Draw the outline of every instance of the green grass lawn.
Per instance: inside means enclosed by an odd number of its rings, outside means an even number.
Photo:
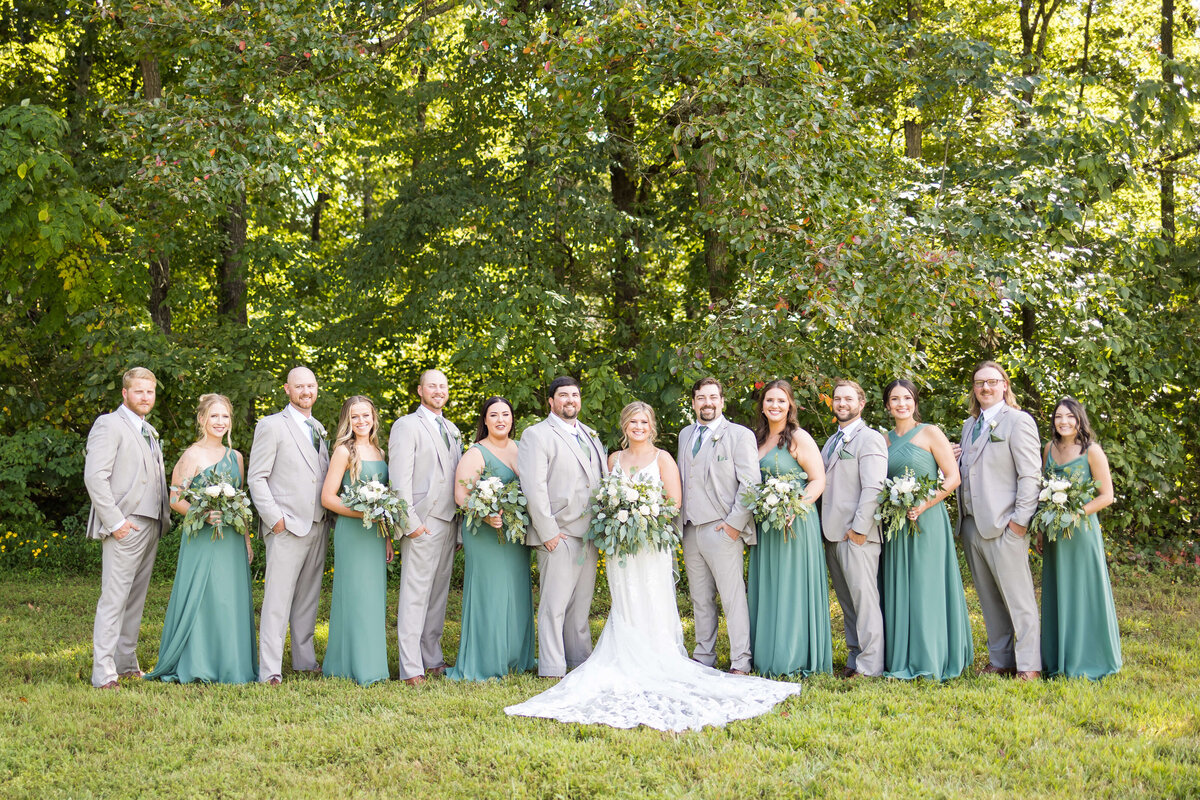
[[[1101,683],[1067,679],[1028,684],[992,677],[967,677],[944,684],[817,677],[806,682],[805,691],[764,717],[677,736],[644,729],[627,731],[506,717],[501,708],[534,695],[549,684],[529,675],[467,686],[438,679],[416,690],[394,681],[364,689],[342,680],[286,676],[283,686],[180,686],[129,680],[118,693],[90,689],[90,633],[100,578],[0,575],[0,797],[515,797],[1082,797],[1200,797],[1200,588],[1156,575],[1117,575],[1115,587],[1125,658],[1125,670]],[[170,586],[162,582],[152,585],[140,643],[143,669],[153,665]],[[974,595],[968,587],[979,667],[985,663],[983,629]],[[450,658],[457,648],[458,625],[451,622],[444,643]],[[602,595],[595,604],[593,630],[598,635],[605,611]],[[449,619],[458,619],[458,596],[453,596]]]

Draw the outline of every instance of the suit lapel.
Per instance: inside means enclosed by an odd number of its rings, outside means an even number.
[[[445,472],[445,458],[449,455],[436,422],[429,418],[429,415],[415,412],[434,445],[434,449],[438,462],[440,468]]]
[[[318,472],[318,452],[312,445],[311,436],[306,436],[285,411],[280,413],[281,420],[292,437],[307,463],[314,473]]]
[[[582,451],[577,442],[574,433],[566,428],[566,424],[555,421],[551,421],[551,427],[568,447],[573,454],[586,474],[589,470],[589,463],[587,454]]]

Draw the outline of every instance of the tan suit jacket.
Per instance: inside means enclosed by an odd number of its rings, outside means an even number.
[[[448,448],[431,414],[414,412],[398,419],[393,425],[389,437],[389,478],[392,486],[409,505],[408,535],[424,526],[426,516],[446,522],[454,520],[456,512],[454,498],[456,469],[462,454],[461,436],[456,426],[447,419],[445,423],[450,443]]]
[[[539,546],[563,532],[572,537],[582,538],[590,522],[591,495],[603,475],[607,473],[607,452],[594,431],[577,421],[590,452],[581,449],[568,425],[551,414],[544,420],[526,429],[519,442],[518,465],[522,490],[526,496],[531,520],[526,539],[528,546]]]
[[[826,442],[822,454],[826,469],[826,486],[821,498],[821,520],[824,537],[829,542],[841,542],[849,530],[866,535],[869,542],[881,542],[880,525],[874,518],[878,505],[878,495],[887,477],[887,444],[882,434],[870,428],[864,423],[844,437],[836,450],[831,448],[833,436]]]
[[[288,414],[281,411],[260,420],[256,427],[247,470],[247,486],[259,515],[263,535],[268,534],[280,519],[284,520],[286,530],[302,538],[325,516],[320,497],[329,462],[329,450],[326,442],[322,439],[319,451],[313,447],[310,435],[306,435]]]
[[[723,521],[742,533],[740,537],[748,545],[756,544],[756,531],[752,514],[742,503],[742,495],[753,486],[759,485],[761,476],[755,435],[748,428],[730,422],[722,417],[705,436],[698,454],[692,455],[693,442],[701,426],[698,422],[681,430],[677,455],[683,489],[681,516],[682,521],[697,526]]]
[[[972,435],[982,417],[968,417],[963,426],[959,464],[963,481],[958,490],[958,528],[968,508],[982,539],[993,539],[1000,536],[1010,521],[1026,527],[1035,513],[1040,486],[1041,464],[1040,443],[1036,423],[1028,413],[1005,405],[997,414],[990,429],[981,431],[977,439]]]
[[[170,508],[162,453],[159,447],[152,448],[130,420],[119,410],[99,416],[89,432],[84,469],[84,481],[92,504],[86,530],[87,538],[103,539],[130,517],[136,514],[161,520],[160,533],[170,529]]]

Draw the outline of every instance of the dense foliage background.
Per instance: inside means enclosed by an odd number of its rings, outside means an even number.
[[[803,423],[821,440],[834,425],[824,400],[834,375],[854,375],[873,393],[868,419],[885,424],[877,388],[899,374],[924,386],[923,416],[957,436],[973,363],[994,357],[1010,368],[1019,397],[1046,434],[1053,401],[1069,393],[1085,402],[1113,463],[1119,500],[1105,522],[1120,550],[1196,556],[1200,262],[1197,105],[1200,8],[1187,0],[927,0],[800,3],[595,0],[421,0],[411,4],[209,0],[0,0],[0,513],[8,539],[76,533],[87,502],[81,481],[83,440],[94,417],[119,403],[119,375],[132,364],[149,366],[161,380],[154,418],[171,461],[193,437],[195,397],[211,390],[231,395],[243,420],[236,444],[247,449],[252,420],[283,405],[282,376],[292,364],[312,364],[323,386],[316,413],[332,428],[341,397],[364,392],[380,402],[386,423],[410,408],[417,374],[440,366],[452,379],[451,418],[469,430],[480,398],[505,393],[526,423],[544,412],[544,384],[563,371],[584,379],[585,417],[614,445],[619,407],[636,396],[659,409],[666,447],[687,418],[687,385],[710,370],[727,382],[731,417],[748,417],[755,382],[786,375],[798,385]]]

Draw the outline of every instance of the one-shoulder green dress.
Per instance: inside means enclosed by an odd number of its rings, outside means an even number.
[[[350,678],[363,686],[389,679],[389,669],[386,641],[386,544],[375,523],[364,526],[362,519],[338,515],[334,532],[334,572],[328,640],[322,671],[325,676]],[[383,461],[362,461],[359,480],[387,482],[387,464]],[[343,490],[351,484],[349,469],[341,480]]]
[[[194,535],[181,537],[177,567],[164,623],[157,664],[144,678],[170,682],[247,683],[256,681],[258,673],[254,613],[251,594],[251,577],[244,537],[224,527],[222,538],[213,539],[213,527],[206,524]],[[200,472],[196,478],[220,475],[222,479],[240,488],[241,482],[236,454],[228,448],[219,462]]]
[[[460,644],[455,663],[445,674],[452,680],[480,681],[535,669],[534,645],[535,637],[531,581],[531,550],[524,544],[499,541],[496,529],[488,525],[463,521],[464,574]],[[475,443],[485,460],[485,473],[497,476],[507,484],[517,478],[516,473],[483,445]]]
[[[943,501],[921,514],[917,521],[919,535],[900,532],[884,542],[882,554],[883,593],[882,600],[885,630],[885,676],[900,679],[930,678],[939,681],[959,676],[973,660],[973,642],[963,586],[949,518]],[[925,426],[919,425],[901,437],[889,431],[888,478],[900,477],[907,466],[918,477],[938,477],[938,466],[932,454],[912,443],[912,437]]]
[[[1044,670],[1047,676],[1085,677],[1094,680],[1117,672],[1122,665],[1120,638],[1100,527],[1096,515],[1092,514],[1077,522],[1069,539],[1061,537],[1044,544],[1042,579],[1042,624],[1041,645]],[[1047,467],[1060,477],[1071,473],[1085,481],[1093,480],[1085,453],[1061,466],[1048,456]]]
[[[808,514],[793,521],[787,542],[783,530],[759,525],[756,545],[750,548],[748,598],[753,668],[763,676],[808,675],[819,672],[832,672],[832,635],[824,552],[817,510],[813,507]],[[795,479],[804,470],[786,449],[776,447],[760,459],[761,478],[776,477]]]

